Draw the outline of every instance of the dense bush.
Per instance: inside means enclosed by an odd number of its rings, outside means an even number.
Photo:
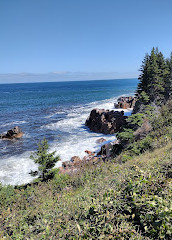
[[[144,114],[138,113],[136,114],[132,114],[132,115],[128,117],[127,121],[128,125],[128,127],[133,129],[134,130],[141,126],[143,124]]]
[[[118,133],[116,134],[118,135],[116,135],[119,140],[123,143],[129,143],[133,142],[134,138],[134,130],[129,128],[124,128],[122,132]]]

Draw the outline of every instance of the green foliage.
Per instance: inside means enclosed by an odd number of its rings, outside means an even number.
[[[133,142],[134,138],[134,133],[133,135],[134,131],[132,129],[128,128],[124,128],[124,130],[116,135],[118,139],[122,142]]]
[[[154,131],[151,133],[152,137],[160,137],[164,135],[165,135],[172,138],[172,100],[171,100],[166,103],[168,104],[163,105],[160,109],[158,114],[155,115],[155,114],[150,118],[152,126]]]
[[[121,154],[120,157],[122,163],[126,163],[124,162],[128,161],[132,159],[132,156],[124,152],[124,153]]]
[[[145,233],[145,236],[149,236],[152,239],[170,239],[172,232],[172,227],[171,223],[172,219],[172,202],[167,199],[171,196],[170,188],[165,190],[168,192],[163,191],[164,186],[163,185],[164,177],[160,175],[156,178],[151,176],[145,177],[144,173],[136,175],[135,179],[130,179],[128,183],[123,192],[125,198],[127,198],[127,205],[126,209],[129,209],[128,213],[131,219],[136,222]]]
[[[66,239],[70,240],[79,239],[107,239],[154,240],[163,239],[167,240],[172,239],[172,187],[171,183],[172,173],[172,101],[168,101],[165,105],[162,104],[165,99],[169,99],[171,95],[169,90],[171,86],[172,68],[172,54],[170,59],[165,61],[161,52],[157,50],[153,49],[150,56],[147,54],[144,60],[142,68],[137,92],[138,100],[136,104],[137,110],[142,113],[133,114],[128,118],[126,127],[117,136],[125,147],[121,154],[111,161],[104,163],[100,161],[94,165],[89,163],[83,166],[72,175],[64,174],[59,174],[58,169],[52,169],[60,158],[55,156],[55,152],[49,154],[47,141],[43,140],[38,146],[38,150],[33,154],[32,159],[39,164],[40,177],[42,181],[38,181],[27,186],[14,188],[11,186],[2,187],[0,184],[0,210],[1,214],[0,219],[0,238],[5,239]],[[152,131],[143,132],[150,123]],[[135,136],[142,136],[141,138]]]
[[[151,136],[147,135],[145,138],[137,142],[135,142],[131,145],[129,145],[128,149],[130,153],[131,156],[138,155],[150,149],[151,149],[153,140],[152,140]]]
[[[145,151],[161,147],[165,145],[172,140],[172,99],[165,104],[165,105],[161,106],[155,114],[154,110],[155,112],[154,107],[150,106],[151,105],[146,105],[144,113],[145,114],[141,113],[133,114],[129,117],[127,121],[128,123],[125,129],[121,132],[117,134],[117,138],[121,141],[125,148],[121,156],[121,161],[124,162],[130,159],[130,157],[141,154]],[[147,124],[150,124],[152,130],[146,132],[146,127],[149,128],[149,126],[143,125],[143,119],[147,119]],[[141,134],[142,138],[136,138]],[[124,152],[124,157],[123,155]]]
[[[166,79],[166,83],[165,87],[166,91],[166,99],[171,99],[172,95],[172,54],[171,52],[170,58],[166,60],[166,63],[168,67],[169,71]]]
[[[154,110],[155,110],[153,106],[149,105],[146,105],[144,111],[145,116],[149,118],[150,119],[154,114]]]
[[[133,114],[130,116],[129,116],[127,120],[128,126],[132,128],[132,129],[136,129],[142,125],[143,123],[144,114],[138,113],[137,114]]]
[[[32,156],[31,154],[31,159],[33,159],[35,163],[39,164],[39,166],[38,168],[40,172],[40,177],[42,181],[44,181],[48,179],[53,177],[54,175],[54,170],[51,169],[55,166],[55,164],[58,160],[59,162],[59,156],[54,156],[56,152],[55,151],[51,153],[48,152],[48,143],[46,139],[42,140],[38,145],[38,149]]]
[[[6,206],[11,203],[12,203],[14,195],[14,189],[13,187],[9,185],[2,187],[1,183],[0,186],[0,206],[1,204],[5,206],[6,204]]]
[[[146,54],[146,55],[140,70],[141,72],[140,76],[139,77],[140,82],[139,82],[136,94],[138,99],[137,100],[134,111],[135,113],[139,111],[139,112],[144,110],[143,104],[144,105],[145,105],[153,103],[157,105],[158,106],[160,106],[171,97],[172,83],[172,54],[170,58],[171,59],[165,59],[162,53],[158,51],[158,49],[153,48],[150,55]]]
[[[104,163],[97,165],[87,166],[79,171],[74,176],[56,174],[54,178],[49,181],[28,186],[24,189],[15,189],[12,187],[1,187],[0,192],[0,209],[1,213],[0,224],[0,235],[2,239],[12,239],[16,240],[21,239],[67,239],[71,240],[76,239],[90,239],[94,240],[101,239],[117,239],[144,240],[171,239],[172,218],[171,193],[171,176],[172,144],[162,149],[159,149],[152,153],[148,153],[141,155],[122,164],[112,162]],[[5,197],[8,201],[1,200]]]
[[[150,99],[148,95],[145,91],[142,91],[140,94],[140,101],[144,104],[148,104]]]

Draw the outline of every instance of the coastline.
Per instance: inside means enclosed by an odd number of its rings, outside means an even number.
[[[115,84],[113,88],[117,89],[113,91],[108,86],[107,91],[104,85],[102,89],[105,98],[101,100],[89,102],[82,102],[78,105],[70,103],[67,108],[66,105],[62,108],[55,104],[55,108],[46,108],[45,111],[38,109],[38,111],[32,111],[16,112],[12,122],[8,119],[3,121],[0,126],[3,126],[1,133],[17,125],[21,127],[24,133],[23,137],[14,142],[5,143],[0,140],[0,147],[2,146],[0,161],[0,181],[3,185],[5,184],[18,185],[27,183],[32,181],[34,178],[30,176],[29,171],[37,171],[37,166],[30,158],[31,152],[36,150],[38,141],[45,137],[49,143],[49,151],[55,151],[63,159],[57,163],[56,167],[61,166],[63,161],[69,161],[74,156],[79,156],[82,158],[87,155],[84,150],[87,150],[95,152],[100,150],[102,144],[97,144],[96,140],[102,137],[106,138],[108,142],[116,140],[114,135],[104,135],[100,133],[96,133],[92,132],[85,126],[85,122],[92,109],[96,108],[114,110],[114,104],[120,96],[125,96],[134,95],[135,81],[132,83],[127,82],[130,84],[126,93],[121,94],[124,88],[121,84],[119,90],[115,82],[110,81],[110,84]],[[89,88],[85,90],[86,83],[83,81],[84,93],[84,100],[93,92],[97,96],[102,93],[97,92],[99,86],[95,85],[91,91],[91,82],[89,82]],[[109,95],[109,90],[113,93],[113,97],[107,98],[105,97]],[[125,111],[125,115],[131,115],[131,109]],[[32,94],[36,98],[38,94],[44,93],[42,89],[36,96],[34,93],[35,89]],[[82,92],[77,95],[83,97]],[[100,81],[101,86],[104,81]],[[95,82],[99,84],[99,80]],[[120,95],[116,95],[119,91]],[[120,111],[123,109],[115,109]],[[4,116],[8,116],[8,112]],[[104,84],[108,85],[105,81]]]
[[[103,145],[112,142],[116,141],[116,134],[109,135],[111,134],[106,135],[101,133],[97,133],[90,131],[88,127],[83,126],[85,122],[86,118],[82,118],[82,122],[81,122],[79,127],[82,134],[86,137],[84,143],[82,138],[81,140],[76,134],[75,139],[72,139],[73,143],[69,145],[69,143],[65,144],[64,142],[60,143],[57,150],[57,143],[55,142],[50,145],[49,149],[50,153],[56,150],[57,155],[59,155],[58,149],[62,150],[60,152],[61,160],[56,163],[55,167],[60,168],[64,162],[70,161],[73,156],[77,156],[81,159],[88,156],[85,151],[88,150],[92,152],[98,153]],[[10,174],[7,175],[4,171],[4,177],[2,175],[2,169],[1,167],[0,174],[1,179],[3,177],[3,181],[1,181],[4,186],[9,184],[14,186],[17,185],[26,184],[30,182],[36,178],[31,176],[29,173],[31,171],[37,171],[38,165],[35,164],[30,158],[31,151],[27,151],[21,156],[16,156],[16,159],[12,156],[5,160],[6,162],[6,169],[8,172],[8,165],[12,166]],[[125,116],[129,116],[132,112],[132,109],[114,109],[114,103],[109,105],[109,110],[124,111]],[[97,139],[104,138],[107,140],[102,143],[97,143]],[[66,159],[64,158],[65,152],[69,152]],[[62,120],[65,126],[66,121]],[[16,161],[18,157],[21,161]],[[17,180],[16,182],[14,181],[15,177]],[[22,168],[20,167],[22,163]]]

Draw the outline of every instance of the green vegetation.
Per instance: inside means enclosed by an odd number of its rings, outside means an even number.
[[[47,141],[45,140],[38,145],[38,150],[32,158],[39,164],[40,176],[36,182],[23,186],[14,187],[10,186],[0,186],[0,239],[10,239],[14,240],[23,239],[31,239],[35,240],[50,239],[67,239],[72,240],[81,239],[98,240],[96,239],[127,240],[149,240],[172,239],[172,102],[171,98],[172,80],[172,54],[170,59],[165,60],[163,56],[157,49],[153,49],[150,56],[147,54],[142,67],[140,78],[140,83],[137,90],[137,100],[135,109],[135,113],[128,117],[124,130],[116,135],[122,147],[122,151],[116,152],[112,151],[115,157],[109,161],[105,162],[98,161],[93,164],[90,162],[79,168],[73,175],[61,174],[56,170],[51,170],[58,158],[54,156],[55,152],[49,154]]]
[[[172,53],[169,59],[165,59],[162,53],[158,51],[158,49],[153,48],[150,55],[146,54],[146,55],[141,68],[141,73],[139,77],[140,81],[136,93],[137,99],[136,104],[134,108],[134,113],[127,120],[127,124],[123,130],[123,131],[117,134],[117,137],[120,141],[123,147],[123,152],[120,156],[121,160],[125,161],[136,155],[142,154],[143,152],[148,150],[152,150],[172,140],[172,101],[171,97],[172,83]]]
[[[40,173],[40,174],[39,178],[43,181],[45,181],[53,177],[54,173],[54,170],[51,169],[55,166],[55,164],[58,160],[59,162],[59,156],[54,156],[56,152],[55,151],[51,153],[48,152],[48,143],[46,139],[42,140],[38,145],[38,150],[34,153],[31,155],[31,159],[33,159],[35,163],[38,163],[39,165],[38,169]]]
[[[170,239],[172,230],[172,206],[171,202],[172,194],[172,184],[171,180],[172,174],[171,166],[172,156],[172,144],[170,143],[164,147],[156,150],[152,153],[148,152],[127,161],[123,164],[111,162],[94,165],[89,165],[73,176],[56,174],[55,177],[47,182],[40,182],[36,185],[28,186],[25,190],[21,188],[14,189],[9,186],[1,188],[0,195],[1,216],[0,221],[1,228],[0,233],[1,239],[95,239]]]
[[[146,105],[153,105],[160,106],[164,104],[171,96],[172,86],[172,53],[169,59],[165,59],[162,53],[158,51],[158,49],[153,48],[150,55],[146,54],[140,70],[141,72],[139,79],[140,80],[136,94],[138,98],[134,111],[136,112],[140,111],[140,112],[144,111]]]
[[[147,113],[140,115],[142,114],[133,114],[129,121],[129,123],[124,129],[122,132],[117,134],[117,136],[123,146],[123,152],[117,157],[122,159],[122,161],[128,160],[128,158],[138,155],[148,150],[153,150],[164,145],[165,145],[172,140],[172,100],[168,101],[166,105],[164,105],[160,108],[158,113],[155,114],[151,113],[148,117]],[[140,120],[139,120],[142,115],[142,124],[135,124],[136,120],[137,118],[139,122],[140,123]],[[134,123],[132,124],[131,119],[134,119]],[[125,156],[127,155],[128,157]]]

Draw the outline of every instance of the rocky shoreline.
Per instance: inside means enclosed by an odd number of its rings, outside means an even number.
[[[96,153],[85,149],[85,153],[88,155],[81,158],[78,156],[73,156],[70,161],[66,161],[62,163],[62,165],[59,169],[59,173],[73,174],[77,172],[83,166],[87,164],[95,164],[101,161],[108,161],[116,154],[120,151],[122,147],[119,141],[120,140],[116,140],[111,142],[107,142],[105,138],[99,138],[96,142],[100,144],[105,143],[101,147],[100,151]],[[85,125],[92,131],[97,133],[110,134],[114,134],[121,131],[126,124],[127,116],[124,115],[124,110],[120,111],[100,109],[93,109],[90,114],[86,120]],[[12,129],[8,130],[6,134],[0,134],[0,139],[5,140],[13,140],[21,138],[23,136],[23,132],[19,126],[16,126]],[[122,108],[125,109],[129,108],[130,109],[134,107],[135,101],[135,97],[122,97],[118,98],[117,103],[113,104],[116,109]]]
[[[128,116],[124,116],[124,111],[115,111],[113,110],[111,111],[103,109],[93,109],[90,114],[85,123],[85,124],[91,131],[99,133],[108,134],[113,134],[119,132],[125,126],[127,117]],[[85,165],[88,164],[96,164],[101,161],[108,161],[112,158],[122,150],[122,145],[121,145],[119,140],[116,140],[111,142],[103,144],[101,147],[100,151],[98,153],[89,151],[90,150],[85,150],[86,154],[88,155],[82,158],[82,159],[78,156],[73,156],[70,161],[63,162],[61,167],[59,169],[59,173],[75,174],[73,173],[75,173]],[[122,106],[124,106],[124,109],[130,108],[130,109],[134,107],[135,101],[135,97],[122,97],[118,98],[118,104],[114,104],[115,108],[117,109]],[[106,142],[106,139],[102,138],[101,138],[96,141],[100,143]]]

